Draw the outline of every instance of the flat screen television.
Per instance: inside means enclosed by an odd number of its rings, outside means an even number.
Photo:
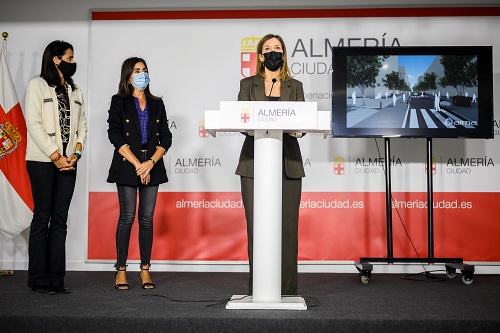
[[[407,47],[332,47],[332,84],[333,88],[332,107],[332,137],[385,137],[438,138],[494,138],[493,83],[492,46],[409,46]]]

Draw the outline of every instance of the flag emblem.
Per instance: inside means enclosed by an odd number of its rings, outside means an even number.
[[[256,65],[257,61],[257,55],[256,51],[257,49],[257,45],[261,38],[252,36],[252,37],[242,39],[240,47],[241,47],[240,60],[241,73],[243,77],[249,77],[255,74]]]
[[[242,123],[249,123],[251,119],[250,113],[250,109],[246,108],[242,108],[244,109],[241,109],[241,113],[240,118]]]
[[[204,120],[200,120],[199,123],[199,127],[198,132],[200,137],[205,138],[209,136],[209,134],[207,130],[205,129],[204,124]]]
[[[334,174],[337,175],[343,175],[345,172],[345,161],[344,157],[335,157],[334,160]]]
[[[436,162],[436,158],[434,157],[433,156],[431,165],[432,171],[432,175],[435,175],[437,170]],[[426,158],[425,165],[425,172],[427,175],[428,171],[427,160]]]
[[[12,125],[8,122],[4,124],[0,124],[0,160],[4,158],[8,154],[12,153],[17,147],[19,140],[20,142],[20,136]],[[14,135],[10,134],[13,133]]]

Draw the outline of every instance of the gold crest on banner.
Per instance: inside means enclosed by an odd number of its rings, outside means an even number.
[[[22,139],[21,135],[16,129],[9,121],[4,124],[0,124],[0,160],[4,158],[7,155],[13,152],[17,149],[18,144]]]

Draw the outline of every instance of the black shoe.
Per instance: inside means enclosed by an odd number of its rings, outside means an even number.
[[[142,289],[153,289],[155,288],[155,284],[151,282],[143,282],[142,285]],[[140,275],[142,281],[142,271],[148,271],[150,270],[150,266],[149,264],[148,268],[142,268],[141,266],[141,270]]]
[[[129,290],[130,288],[131,287],[127,284],[115,284],[115,289],[118,290]],[[125,267],[124,269],[117,269],[117,271],[115,273],[115,279],[116,281],[116,277],[119,271],[121,271],[125,272],[126,271]]]
[[[61,293],[66,294],[70,293],[70,290],[67,288],[63,286],[58,286],[60,287],[53,287],[52,290],[56,293]]]
[[[45,286],[41,286],[43,287],[33,287],[32,290],[35,294],[40,294],[51,295],[56,293],[52,288]]]

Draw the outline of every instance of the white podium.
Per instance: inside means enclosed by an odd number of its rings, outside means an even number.
[[[325,139],[330,132],[331,124],[331,111],[317,111],[317,102],[290,102],[276,101],[268,102],[246,101],[220,101],[220,110],[205,110],[205,128],[213,137],[218,132],[253,132],[255,141],[254,154],[254,230],[253,261],[253,296],[233,295],[231,300],[226,304],[226,309],[274,309],[303,310],[307,309],[304,299],[299,296],[281,296],[281,262],[282,218],[281,214],[282,200],[282,155],[283,133],[297,132],[308,133],[323,133]]]

